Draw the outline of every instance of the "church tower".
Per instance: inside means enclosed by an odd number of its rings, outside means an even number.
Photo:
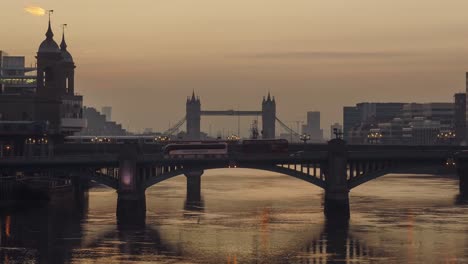
[[[62,60],[60,68],[61,70],[59,84],[61,88],[62,94],[67,95],[74,95],[74,74],[76,66],[75,66],[72,55],[70,53],[67,49],[67,45],[65,39],[65,25],[63,25],[63,31],[62,40],[60,46],[60,51],[63,59]]]
[[[275,98],[272,99],[270,93],[268,93],[267,99],[263,98],[262,105],[262,138],[265,139],[274,139],[276,136],[275,132],[276,116],[276,105]]]
[[[63,32],[60,48],[54,39],[51,25],[50,12],[49,17],[48,29],[46,33],[46,38],[40,45],[37,54],[37,101],[35,113],[39,120],[47,120],[54,130],[63,134],[69,134],[80,131],[86,124],[81,120],[76,120],[82,118],[82,96],[75,94],[74,78],[75,66],[72,55],[67,49],[67,44],[65,38],[65,32]],[[63,25],[65,31],[66,25]]]
[[[37,92],[38,96],[45,98],[52,99],[59,99],[61,94],[60,91],[60,82],[62,73],[61,69],[61,63],[63,58],[60,50],[58,45],[53,38],[54,35],[51,27],[50,14],[49,19],[48,29],[46,33],[46,38],[40,45],[36,56],[37,60]]]

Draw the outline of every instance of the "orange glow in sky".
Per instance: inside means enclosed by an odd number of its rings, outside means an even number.
[[[43,8],[35,6],[28,6],[24,8],[25,11],[33,15],[38,16],[44,16],[46,12]]]

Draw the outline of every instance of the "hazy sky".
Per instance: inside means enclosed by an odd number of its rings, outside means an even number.
[[[52,21],[56,42],[60,41],[60,24],[68,23],[67,43],[76,63],[76,91],[85,96],[85,104],[91,106],[112,105],[115,119],[134,129],[149,127],[161,130],[185,115],[185,99],[194,89],[201,97],[203,109],[260,109],[262,97],[269,91],[276,96],[278,116],[291,125],[294,120],[305,120],[305,111],[318,110],[322,111],[322,126],[327,129],[332,122],[342,121],[342,106],[365,101],[452,101],[454,92],[464,91],[464,72],[468,70],[468,0],[458,0],[239,0],[235,1],[219,0],[81,0],[77,1],[51,0],[1,0],[0,48],[14,55],[25,55],[31,62],[46,31],[47,19],[26,13],[23,8],[31,5],[55,10]],[[210,123],[214,132],[223,128],[237,130],[237,120],[228,118],[205,118],[202,124],[206,132]],[[245,134],[251,119],[243,118],[241,129]]]

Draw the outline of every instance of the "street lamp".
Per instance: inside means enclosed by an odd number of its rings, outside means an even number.
[[[452,143],[456,136],[455,132],[451,131],[442,131],[437,134],[437,137],[440,143],[441,142],[443,144],[452,144]]]
[[[306,134],[302,134],[301,136],[300,134],[300,140],[304,142],[305,145],[309,139],[310,141],[311,136],[310,138],[310,135]]]
[[[240,140],[240,137],[238,136],[233,134],[233,135],[228,136],[227,139],[229,141],[236,141]]]
[[[342,139],[343,133],[341,130],[342,129],[334,128],[333,129],[333,134],[335,135],[335,139]]]
[[[378,132],[369,132],[367,136],[368,138],[368,142],[372,144],[375,144],[380,143],[381,140],[383,136],[382,133]]]

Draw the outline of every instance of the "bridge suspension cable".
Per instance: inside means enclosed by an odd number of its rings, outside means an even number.
[[[185,116],[180,120],[175,124],[175,125],[171,127],[167,130],[163,132],[163,135],[169,136],[176,132],[185,122],[186,121],[186,117]]]
[[[283,129],[295,136],[298,136],[299,138],[300,134],[299,133],[295,131],[291,128],[289,127],[277,117],[275,117],[278,122]]]

